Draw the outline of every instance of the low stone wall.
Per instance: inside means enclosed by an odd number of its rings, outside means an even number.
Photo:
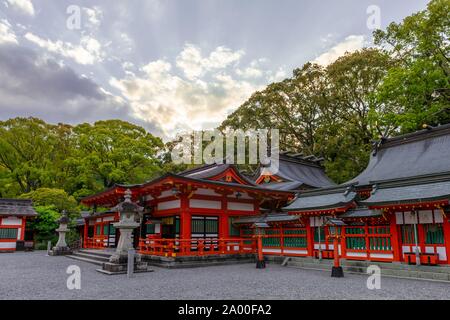
[[[141,253],[140,257],[141,261],[145,262],[149,265],[168,268],[188,268],[209,266],[244,263],[252,263],[256,262],[255,254],[251,254],[219,255],[192,256],[170,257],[166,257],[150,255],[142,255]]]

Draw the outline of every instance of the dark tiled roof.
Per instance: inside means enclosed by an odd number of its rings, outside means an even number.
[[[259,185],[259,187],[267,189],[276,190],[288,191],[293,190],[297,190],[304,184],[301,182],[272,182],[270,183],[263,183]]]
[[[340,218],[360,218],[377,217],[381,216],[381,212],[378,210],[373,210],[369,209],[366,207],[356,207],[358,208],[350,209],[346,212],[345,213],[338,216]]]
[[[297,197],[294,201],[287,206],[283,208],[283,211],[299,211],[320,210],[345,207],[353,202],[356,196],[356,193],[342,188],[331,188],[329,189],[324,189],[301,193]]]
[[[299,217],[299,216],[294,215],[290,215],[283,213],[272,213],[274,214],[269,214],[254,216],[242,217],[235,220],[234,219],[234,223],[239,224],[244,224],[263,223],[267,223],[288,222],[293,222],[298,221]]]
[[[184,171],[178,174],[180,176],[196,179],[207,180],[211,178],[219,175],[229,169],[233,169],[240,178],[248,184],[253,186],[256,184],[247,177],[239,172],[239,171],[233,164],[229,164],[225,163],[221,164],[215,164],[205,165],[192,169]]]
[[[32,205],[32,200],[20,199],[0,199],[0,216],[37,216],[37,212],[34,209]]]
[[[364,201],[361,201],[362,204],[374,206],[379,205],[424,202],[438,200],[450,200],[450,180],[448,181],[442,181],[411,185],[410,184],[387,186],[380,186],[380,188],[374,190],[369,198]]]
[[[330,187],[336,185],[325,173],[323,167],[316,161],[306,160],[303,158],[294,157],[286,154],[280,154],[278,172],[269,172],[269,168],[263,167],[259,167],[259,175],[264,174],[274,174],[279,177],[288,182],[296,182],[297,186],[293,184],[296,188],[291,190],[298,190],[299,186],[304,185],[316,188]]]
[[[366,169],[360,175],[344,184],[350,184],[369,185],[376,181],[380,181],[396,179],[403,179],[411,177],[450,172],[450,125],[444,125],[430,130],[426,129],[414,133],[396,137],[382,141],[378,149],[371,154],[370,161]]]

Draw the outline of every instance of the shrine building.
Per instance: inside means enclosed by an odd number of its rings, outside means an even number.
[[[29,232],[27,226],[27,222],[31,219],[37,216],[37,214],[33,208],[31,200],[15,199],[0,199],[0,252],[10,252],[18,250],[23,250],[28,247],[31,248],[34,246],[32,233]]]
[[[135,246],[141,254],[161,256],[191,256],[211,254],[255,253],[254,226],[260,224],[265,226],[262,244],[264,255],[334,258],[334,246],[330,238],[331,231],[337,231],[341,236],[337,251],[340,257],[350,260],[415,263],[417,256],[423,264],[450,264],[450,124],[387,139],[382,139],[374,144],[367,168],[355,178],[338,186],[327,177],[321,164],[323,159],[288,152],[280,154],[279,171],[271,172],[269,167],[260,166],[253,178],[241,174],[234,165],[226,164],[206,165],[176,174],[171,173],[140,185],[117,185],[100,193],[83,199],[82,203],[93,208],[94,213],[84,216],[81,228],[84,248],[101,248],[116,247],[119,236],[113,225],[120,217],[115,211],[96,212],[99,207],[112,209],[123,200],[125,192],[129,191],[133,200],[145,209],[133,237]],[[326,221],[339,220],[339,225],[332,226]]]

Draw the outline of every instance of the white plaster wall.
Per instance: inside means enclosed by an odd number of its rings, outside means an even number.
[[[215,209],[221,209],[221,201],[204,200],[196,199],[190,199],[189,204],[190,207],[192,208],[196,208]]]
[[[308,254],[307,250],[284,250],[283,252],[285,253],[298,254]]]
[[[393,254],[384,254],[378,253],[377,253],[370,254],[370,257],[373,258],[378,258],[389,259],[393,259]]]
[[[396,217],[396,224],[400,225],[404,224],[403,217],[403,212],[397,212],[395,213]]]
[[[181,204],[179,199],[175,200],[174,200],[157,203],[159,204],[157,206],[158,210],[165,210],[177,208],[180,208]]]
[[[436,251],[439,255],[439,259],[442,260],[447,260],[446,249],[445,247],[436,247]]]
[[[250,203],[244,203],[232,202],[228,202],[228,209],[230,210],[249,211],[254,211],[254,204]]]
[[[21,225],[22,223],[22,218],[14,217],[6,217],[8,218],[4,218],[0,221],[2,221],[2,225],[8,226],[12,226]]]
[[[166,197],[173,196],[172,190],[167,190],[163,192],[162,192],[160,196],[158,197],[162,198]]]
[[[443,223],[444,221],[443,222],[443,217],[442,213],[440,209],[435,209],[434,211],[434,215],[435,223]]]
[[[417,219],[417,215],[412,213],[413,212],[405,212],[404,215],[404,219],[405,219],[404,223],[407,224],[416,224],[418,223]]]
[[[201,195],[218,196],[220,196],[221,195],[215,192],[215,191],[211,189],[199,188],[200,189],[196,190],[194,194]]]
[[[423,211],[419,211],[419,222],[422,224],[426,224],[433,223],[433,211],[431,210],[421,210]]]
[[[16,242],[0,242],[0,250],[3,249],[15,249],[16,247]]]
[[[367,254],[366,253],[358,252],[347,252],[346,255],[350,257],[367,257]]]

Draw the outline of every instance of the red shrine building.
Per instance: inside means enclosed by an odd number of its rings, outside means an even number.
[[[0,199],[0,252],[7,252],[19,250],[24,250],[26,247],[33,248],[32,234],[28,231],[27,225],[27,221],[37,216],[37,214],[33,208],[31,200],[13,199]]]
[[[450,258],[450,124],[388,139],[383,139],[375,144],[367,168],[355,178],[341,185],[333,187],[299,193],[294,201],[282,210],[303,220],[305,228],[313,235],[308,245],[308,255],[316,255],[319,249],[326,255],[333,255],[333,245],[328,236],[331,226],[324,226],[323,222],[327,217],[337,218],[344,222],[346,226],[340,226],[341,242],[338,249],[340,257],[353,260],[387,261],[415,263],[417,256],[422,264],[450,264]]]
[[[140,185],[117,185],[110,189],[82,200],[84,204],[94,208],[94,213],[85,216],[82,228],[83,247],[88,248],[115,247],[119,236],[113,225],[120,218],[117,212],[95,212],[97,207],[113,208],[122,201],[126,191],[130,189],[133,200],[145,209],[138,228],[134,234],[134,242],[140,253],[159,256],[177,256],[255,252],[254,225],[265,224],[262,246],[265,255],[333,258],[336,251],[342,259],[414,263],[417,256],[423,264],[450,264],[450,124],[380,141],[374,145],[367,168],[355,178],[338,186],[326,176],[318,158],[301,154],[281,153],[278,172],[270,172],[270,168],[261,166],[253,178],[243,175],[233,165],[219,164],[207,165],[177,174],[169,174]],[[330,236],[331,232],[340,234],[338,250],[334,250],[334,243]],[[326,221],[339,220],[339,225],[333,226]]]
[[[293,192],[282,190],[274,190],[259,187],[248,178],[242,175],[233,165],[223,164],[213,164],[176,174],[168,174],[156,179],[140,185],[117,185],[112,188],[101,193],[81,200],[84,204],[90,206],[113,207],[122,201],[125,191],[130,190],[132,194],[132,199],[145,209],[140,228],[135,232],[135,245],[138,246],[138,239],[172,239],[182,240],[215,239],[229,239],[240,235],[232,221],[238,217],[260,215],[260,206],[282,206],[295,196]],[[112,224],[118,221],[118,213],[114,212],[97,213],[85,218],[87,227],[84,231],[85,244],[89,247],[115,246],[118,236]]]

